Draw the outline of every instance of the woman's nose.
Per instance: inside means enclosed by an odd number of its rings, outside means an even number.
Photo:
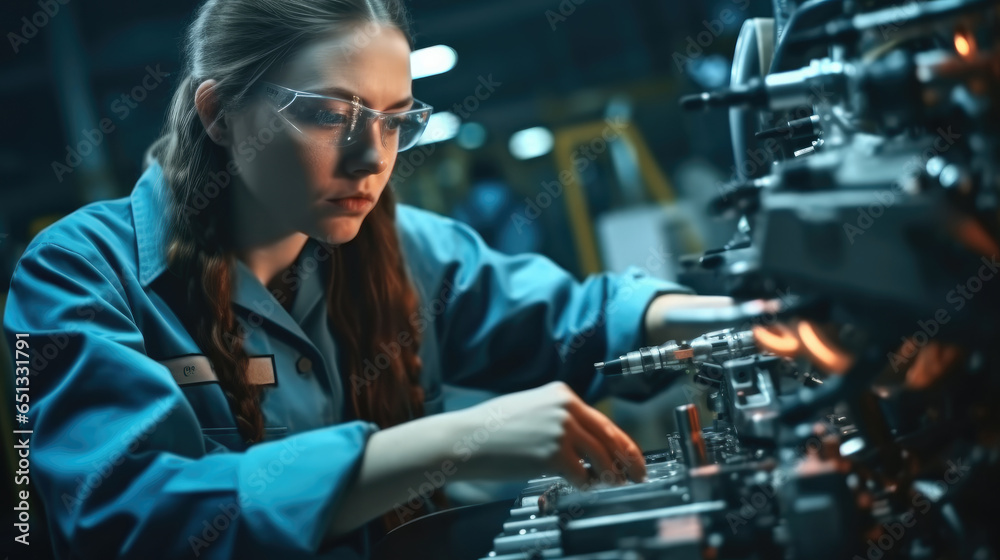
[[[376,123],[371,123],[357,140],[342,151],[346,172],[353,176],[361,176],[381,173],[386,170],[388,160],[382,143],[380,131]]]

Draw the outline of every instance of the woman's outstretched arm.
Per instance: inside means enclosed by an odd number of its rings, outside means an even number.
[[[579,487],[597,480],[611,484],[643,480],[646,473],[644,459],[637,445],[605,416],[588,405],[563,382],[554,382],[537,388],[502,396],[463,410],[430,416],[377,432],[369,440],[357,475],[350,485],[330,525],[327,540],[332,539],[387,511],[395,510],[406,518],[406,503],[412,495],[429,495],[430,487],[457,480],[484,479],[525,479],[545,473],[561,475]],[[594,469],[589,473],[580,462],[581,457],[588,457]]]

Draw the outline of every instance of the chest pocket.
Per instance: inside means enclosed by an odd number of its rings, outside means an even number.
[[[194,409],[206,441],[206,447],[209,452],[226,449],[240,450],[246,447],[237,429],[234,417],[220,385],[214,369],[206,356],[199,354],[189,354],[158,361],[168,369]],[[250,356],[248,376],[252,384],[263,386],[277,386],[277,377],[275,373],[275,361],[273,355]],[[288,432],[287,426],[266,426],[264,440],[278,439]]]

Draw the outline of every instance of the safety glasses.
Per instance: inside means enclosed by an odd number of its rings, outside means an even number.
[[[414,99],[413,108],[399,112],[382,112],[363,106],[357,96],[349,100],[295,90],[271,83],[261,83],[264,95],[271,103],[282,118],[298,131],[321,145],[337,147],[349,146],[365,133],[373,122],[377,121],[383,146],[388,150],[401,152],[414,146],[425,129],[433,109],[430,105]]]

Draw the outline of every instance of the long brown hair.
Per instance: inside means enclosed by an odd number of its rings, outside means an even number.
[[[210,78],[219,82],[214,89],[223,111],[237,110],[258,78],[272,66],[309,42],[329,35],[332,30],[349,23],[392,25],[400,30],[412,44],[406,12],[398,0],[208,0],[200,9],[186,36],[186,72],[173,96],[163,134],[150,148],[149,156],[161,163],[171,194],[169,261],[171,269],[185,284],[178,314],[212,364],[243,438],[251,444],[262,440],[264,429],[260,388],[249,383],[247,373],[249,360],[232,305],[236,260],[233,248],[231,204],[234,189],[214,180],[227,174],[228,154],[209,139],[194,106],[194,95],[199,83]],[[328,263],[334,271],[326,288],[328,317],[342,356],[343,374],[360,383],[351,382],[351,403],[357,416],[386,428],[423,415],[424,394],[420,384],[419,333],[408,320],[419,304],[407,274],[395,226],[395,198],[389,185],[364,223],[355,239],[334,249]],[[378,375],[365,377],[362,368],[365,358],[374,358],[384,345],[391,347],[405,332],[411,339]],[[196,200],[210,200],[208,207],[197,210]],[[399,523],[386,513],[389,528]]]

